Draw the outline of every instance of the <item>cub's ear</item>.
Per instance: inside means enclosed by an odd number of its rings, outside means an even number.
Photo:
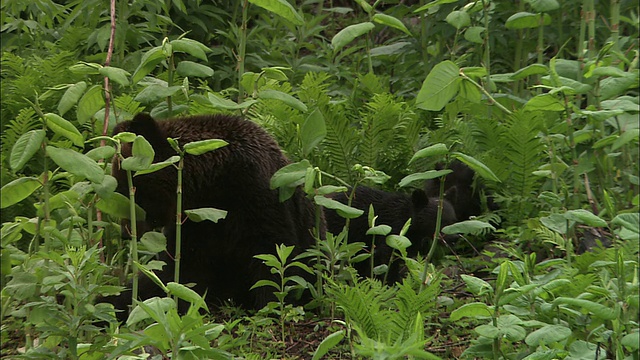
[[[166,143],[166,137],[156,121],[147,113],[138,113],[131,121],[127,121],[117,124],[114,130],[114,134],[121,132],[130,132],[144,136],[147,141],[155,148]]]
[[[417,190],[414,190],[411,197],[412,197],[412,202],[415,209],[418,209],[427,207],[429,203],[429,199],[427,195],[424,190],[419,189],[415,189]]]

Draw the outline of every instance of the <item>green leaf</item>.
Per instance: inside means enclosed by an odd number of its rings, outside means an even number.
[[[5,208],[15,204],[25,199],[42,186],[41,182],[37,178],[29,177],[22,177],[24,178],[19,178],[8,183],[3,186],[0,191],[1,195],[0,208]]]
[[[187,38],[180,38],[182,39],[177,39],[170,42],[173,52],[181,52],[186,53],[194,57],[204,61],[208,63],[208,59],[206,53],[211,51],[211,49],[205,45],[195,40]]]
[[[97,75],[99,74],[99,70],[102,66],[101,64],[93,63],[79,62],[78,64],[70,66],[69,69],[72,73],[82,75]]]
[[[98,85],[94,85],[84,94],[78,103],[76,111],[76,118],[80,124],[84,124],[90,121],[94,116],[97,112],[103,108],[105,104],[104,99],[102,93],[102,86]]]
[[[340,330],[333,333],[328,336],[321,342],[316,350],[313,355],[312,360],[319,360],[321,359],[344,338],[345,330]]]
[[[11,169],[15,172],[19,171],[33,156],[40,148],[46,137],[46,131],[41,129],[37,130],[31,130],[20,136],[12,148],[10,158],[10,163]]]
[[[180,160],[180,156],[176,155],[175,155],[164,161],[156,163],[152,163],[149,167],[143,170],[137,170],[134,176],[137,176],[155,172],[176,163]]]
[[[451,61],[447,60],[438,64],[433,68],[424,81],[420,90],[416,98],[416,106],[421,109],[435,111],[440,111],[458,92],[461,79],[459,75],[460,68]]]
[[[326,208],[335,210],[341,217],[350,219],[358,217],[362,215],[364,211],[359,209],[348,206],[337,201],[317,194],[314,198],[315,203]]]
[[[84,139],[82,135],[76,128],[72,123],[64,119],[58,115],[53,113],[48,113],[44,115],[47,127],[57,134],[71,140],[73,144],[79,147],[83,147],[84,143]]]
[[[612,306],[607,305],[607,306],[589,300],[583,299],[563,297],[558,297],[552,302],[556,307],[560,304],[571,305],[585,309],[597,317],[606,320],[613,320],[617,318],[620,314],[620,308],[616,303]]]
[[[410,160],[409,163],[410,165],[414,161],[421,158],[441,156],[448,153],[448,149],[446,145],[442,143],[438,143],[425,148],[420,150],[416,152]]]
[[[477,302],[465,304],[450,313],[450,321],[454,322],[459,320],[465,317],[478,318],[484,318],[491,317],[493,313],[490,307],[484,303]]]
[[[270,181],[270,188],[275,189],[288,186],[293,183],[295,183],[305,178],[307,172],[307,168],[312,167],[309,161],[305,159],[299,162],[293,163],[286,166],[278,170],[272,177]]]
[[[174,295],[198,308],[208,309],[206,304],[204,300],[198,293],[191,289],[181,284],[173,282],[169,282],[165,285],[170,295]]]
[[[640,346],[640,332],[637,331],[624,335],[620,342],[623,346],[627,347],[633,351],[639,350]]]
[[[579,223],[585,224],[589,226],[598,227],[606,227],[607,225],[606,221],[586,210],[582,209],[572,210],[566,211],[563,215],[566,219],[575,221]]]
[[[133,143],[132,150],[132,156],[125,159],[121,162],[121,168],[124,170],[136,171],[148,169],[152,163],[155,155],[155,153],[152,147],[148,141],[142,136],[137,135]]]
[[[93,160],[85,155],[69,149],[62,149],[47,145],[46,150],[47,155],[61,168],[75,175],[89,180],[95,183],[102,183],[105,175],[103,169]]]
[[[165,251],[167,247],[167,241],[165,236],[163,233],[152,231],[150,231],[145,233],[141,236],[140,241],[144,246],[147,251],[154,253],[159,253]]]
[[[384,225],[377,225],[368,229],[366,232],[366,235],[374,235],[387,236],[392,230],[392,228],[388,225],[382,224]]]
[[[565,110],[564,104],[554,96],[549,94],[541,94],[543,95],[538,95],[530,99],[525,105],[524,110],[527,111],[531,111],[535,112],[540,111],[548,111],[561,112]]]
[[[331,40],[331,44],[335,52],[337,52],[355,39],[369,32],[374,29],[375,25],[370,22],[361,23],[348,26],[336,34]]]
[[[207,139],[203,140],[191,142],[184,145],[184,149],[186,153],[193,155],[201,155],[208,152],[215,150],[228,145],[226,141],[219,139]]]
[[[627,73],[622,77],[611,77],[603,79],[600,83],[600,95],[602,100],[607,100],[615,98],[617,96],[622,95],[629,90],[636,88],[638,88],[638,74],[637,69],[636,71]]]
[[[542,64],[532,64],[521,69],[512,74],[510,78],[514,80],[520,80],[530,76],[539,75],[545,75],[549,74],[549,70],[547,66]]]
[[[100,74],[119,84],[123,86],[127,86],[130,84],[129,81],[128,76],[131,76],[131,74],[125,70],[120,68],[106,66],[99,69]]]
[[[410,32],[402,22],[402,21],[392,16],[381,13],[377,13],[373,16],[372,20],[377,23],[385,25],[396,29],[401,31],[410,36],[412,36],[411,32]]]
[[[99,195],[102,198],[106,198],[112,196],[117,187],[117,180],[113,176],[109,175],[105,175],[104,179],[102,183],[92,183],[91,185],[95,193]]]
[[[257,100],[248,100],[238,104],[232,101],[218,96],[212,93],[208,93],[208,99],[213,107],[225,109],[230,110],[237,110],[244,109],[258,102]]]
[[[126,326],[130,327],[143,320],[148,319],[151,317],[147,310],[154,313],[159,313],[159,316],[168,312],[176,307],[176,304],[174,300],[166,297],[162,298],[157,297],[153,297],[141,303],[145,305],[140,305],[133,308],[126,322]]]
[[[270,89],[261,90],[258,94],[258,98],[265,99],[273,99],[281,101],[287,105],[293,108],[302,112],[307,112],[307,106],[299,100],[292,96],[286,93],[279,91]]]
[[[131,80],[133,84],[136,84],[152,71],[153,71],[158,64],[166,58],[161,45],[148,50],[142,57],[141,62],[135,71]]]
[[[437,6],[443,4],[455,3],[459,1],[457,0],[436,0],[424,5],[413,11],[415,13],[426,11],[432,7]]]
[[[280,288],[280,286],[276,283],[274,281],[268,280],[264,280],[264,279],[256,282],[250,289],[250,290],[254,290],[253,289],[266,286],[274,288],[279,290]]]
[[[116,151],[114,147],[110,146],[101,146],[96,148],[95,148],[86,153],[86,156],[90,158],[95,161],[97,161],[107,159],[111,159],[115,153]]]
[[[519,12],[509,17],[506,22],[506,28],[512,30],[532,28],[536,28],[542,25],[550,25],[552,20],[548,14],[534,14],[527,12]]]
[[[189,219],[195,222],[200,222],[206,220],[216,223],[221,219],[226,219],[227,211],[219,209],[213,208],[199,208],[197,209],[185,210],[185,214],[187,215]]]
[[[177,92],[183,88],[180,86],[175,86],[167,87],[162,85],[156,84],[151,84],[143,89],[134,99],[134,100],[144,104],[150,104],[155,102],[159,100],[173,95]]]
[[[412,245],[411,242],[407,237],[399,235],[388,235],[385,240],[386,244],[390,247],[397,250],[402,251],[406,249]]]
[[[527,2],[529,3],[536,12],[547,12],[559,9],[560,5],[557,0],[528,0]]]
[[[627,129],[629,130],[623,132],[616,140],[613,144],[611,148],[612,151],[616,150],[632,141],[638,142],[638,140],[640,137],[640,129],[635,128],[637,129]],[[637,148],[637,143],[636,146]]]
[[[424,172],[411,174],[403,178],[399,183],[399,187],[404,187],[416,181],[422,181],[430,179],[438,178],[442,176],[446,175],[452,172],[452,170],[447,169],[445,170],[431,170]]]
[[[482,279],[464,274],[460,276],[466,284],[470,291],[477,296],[481,296],[493,292],[493,287],[489,283]]]
[[[555,342],[559,342],[568,338],[572,333],[571,329],[561,325],[547,325],[529,334],[525,339],[527,345],[535,347],[539,346],[543,344],[548,346]]]
[[[612,225],[617,225],[636,233],[636,234],[640,233],[640,216],[637,212],[635,213],[630,213],[620,214],[615,217],[612,221]]]
[[[482,34],[486,29],[483,27],[474,26],[467,28],[464,33],[464,37],[467,41],[478,44],[482,44],[484,43],[484,39]]]
[[[75,105],[81,97],[86,89],[87,85],[85,81],[81,81],[72,85],[66,90],[61,99],[58,105],[57,109],[61,116],[63,115]]]
[[[176,71],[180,76],[189,77],[200,77],[205,78],[213,76],[214,70],[208,66],[189,61],[183,60],[177,65]]]
[[[454,27],[458,30],[462,28],[470,25],[471,21],[469,14],[465,11],[456,10],[449,13],[446,18],[446,22]]]
[[[96,207],[103,212],[113,216],[117,218],[124,219],[130,219],[130,209],[129,198],[122,194],[116,192],[107,198],[103,198],[99,199],[96,203]],[[143,221],[146,217],[146,213],[141,207],[136,204],[136,221]]]
[[[484,179],[487,180],[497,182],[502,182],[488,167],[478,160],[468,155],[462,153],[456,152],[452,152],[451,155],[468,166]]]
[[[467,220],[444,227],[442,230],[443,233],[451,235],[452,234],[472,234],[477,235],[482,233],[485,229],[489,229],[493,231],[496,231],[495,227],[488,223],[483,221],[475,220]]]
[[[284,0],[249,0],[250,3],[254,4],[263,8],[284,18],[294,24],[299,26],[304,25],[304,20],[300,14],[294,9],[288,1]]]
[[[326,124],[322,113],[319,109],[315,109],[307,118],[301,127],[300,134],[303,151],[303,155],[306,156],[324,139],[327,134]]]
[[[412,43],[409,42],[399,42],[388,45],[381,46],[371,49],[370,54],[371,57],[390,55],[395,55],[402,54],[404,49]]]

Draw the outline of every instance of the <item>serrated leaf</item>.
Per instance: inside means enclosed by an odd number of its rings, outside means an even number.
[[[207,220],[216,223],[220,220],[226,218],[227,212],[228,211],[214,208],[199,208],[197,209],[185,210],[185,214],[187,215],[189,219],[195,222],[201,222]]]
[[[66,90],[61,99],[58,105],[57,109],[59,114],[63,115],[75,105],[82,96],[87,87],[87,82],[81,81],[72,85]]]
[[[292,96],[286,93],[279,91],[270,89],[266,89],[258,92],[258,98],[265,99],[273,99],[281,101],[287,105],[293,108],[302,112],[307,112],[307,106],[299,100]]]
[[[337,33],[331,40],[331,44],[335,52],[337,52],[355,39],[369,32],[375,28],[374,24],[370,22],[361,23],[348,26]]]
[[[16,172],[22,169],[22,168],[33,156],[40,148],[46,136],[46,131],[41,129],[36,130],[32,130],[20,136],[12,148],[10,158],[10,165],[13,171]]]
[[[61,168],[68,172],[96,183],[102,183],[105,175],[103,169],[93,160],[85,155],[69,149],[62,149],[51,146],[47,146],[46,149],[47,155]]]
[[[25,199],[42,186],[41,182],[37,178],[29,177],[24,177],[12,181],[1,187],[0,194],[0,208],[5,208],[15,204]]]
[[[57,134],[71,140],[73,144],[79,147],[83,147],[84,143],[84,138],[72,123],[64,119],[58,115],[53,113],[48,113],[44,115],[47,127]]]
[[[420,90],[416,98],[416,106],[421,109],[435,111],[440,111],[458,92],[461,79],[459,75],[460,68],[452,61],[446,60],[436,65],[430,72],[424,81]]]

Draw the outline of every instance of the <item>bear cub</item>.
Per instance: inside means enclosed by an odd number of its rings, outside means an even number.
[[[277,190],[270,189],[270,179],[275,172],[289,163],[276,142],[266,131],[253,122],[231,115],[199,115],[156,121],[149,114],[140,113],[132,120],[117,124],[113,133],[131,132],[144,136],[155,149],[154,163],[163,161],[176,154],[166,138],[176,138],[181,147],[190,142],[208,139],[221,139],[229,142],[227,146],[196,156],[185,154],[183,176],[183,210],[210,207],[226,210],[228,215],[217,223],[206,221],[196,223],[187,219],[182,226],[181,284],[195,283],[195,291],[202,295],[207,293],[207,301],[216,300],[220,302],[233,299],[235,303],[250,309],[258,309],[275,299],[270,288],[265,287],[249,290],[258,280],[274,278],[267,266],[253,256],[257,254],[275,254],[275,244],[296,245],[293,257],[316,242],[311,231],[315,224],[315,206],[299,188],[288,201],[279,202]],[[173,280],[175,241],[177,171],[172,165],[156,172],[133,177],[136,201],[146,212],[145,229],[163,228],[168,244],[168,254],[160,255],[167,264],[159,276],[165,283]],[[140,274],[140,294],[142,299],[166,295],[145,276]],[[126,173],[115,160],[112,171],[118,182],[117,191],[128,196]],[[124,144],[122,150],[124,158],[131,155],[131,144]]]
[[[376,225],[386,224],[392,227],[391,234],[399,234],[407,220],[411,218],[411,224],[405,236],[413,243],[407,250],[409,256],[415,256],[420,252],[426,254],[435,230],[439,199],[435,197],[428,197],[424,191],[416,190],[410,195],[402,193],[394,193],[363,186],[358,186],[355,191],[351,206],[366,211],[362,216],[350,220],[348,243],[363,242],[369,247],[371,246],[371,236],[365,233],[369,229],[368,220],[369,205],[373,204],[375,215],[377,216]],[[377,236],[374,251],[374,266],[388,263],[393,249],[387,245],[384,236]],[[343,230],[346,220],[338,215],[336,211],[329,209],[325,209],[325,216],[327,224],[327,231],[337,235]],[[450,202],[446,198],[443,203],[441,226],[446,226],[456,222],[456,214]],[[390,268],[387,279],[389,285],[400,280],[400,269],[396,260]],[[370,260],[354,263],[355,268],[361,276],[368,276],[370,272]],[[348,193],[338,193],[332,198],[344,204],[348,204]]]

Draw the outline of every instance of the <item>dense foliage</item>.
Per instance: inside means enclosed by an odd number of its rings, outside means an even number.
[[[269,0],[217,1],[182,0],[162,1],[98,1],[7,0],[2,2],[1,116],[2,244],[2,355],[18,358],[127,359],[147,358],[344,358],[638,359],[639,148],[639,7],[636,1],[553,0],[315,1]],[[260,257],[282,281],[258,283],[275,288],[279,300],[252,314],[230,304],[212,310],[199,295],[179,283],[162,284],[169,297],[142,302],[124,323],[117,323],[112,307],[99,299],[119,292],[137,268],[150,277],[158,266],[153,256],[167,247],[162,234],[152,232],[132,241],[120,239],[119,219],[137,216],[127,197],[116,193],[109,162],[131,138],[109,136],[114,125],[144,110],[159,119],[189,114],[226,113],[243,116],[267,128],[293,163],[271,179],[283,196],[300,183],[319,208],[339,206],[323,195],[362,184],[396,192],[423,187],[424,181],[447,175],[436,166],[461,161],[476,171],[475,189],[491,196],[495,210],[441,229],[460,238],[456,244],[445,243],[438,230],[428,254],[407,258],[405,230],[393,235],[378,225],[371,231],[396,250],[392,258],[407,267],[404,281],[391,286],[357,275],[350,265],[363,260],[361,243],[345,243],[345,234],[329,234],[307,253],[318,283],[302,284],[288,272],[307,265],[289,258],[293,249],[284,246]],[[186,145],[160,166],[180,166],[181,156],[215,150],[221,143]],[[284,296],[302,286],[312,293],[313,301],[304,308],[287,304]],[[132,172],[156,170],[142,149]],[[191,211],[185,214],[217,221],[224,213]],[[192,303],[187,313],[177,311],[177,297]],[[357,215],[352,208],[344,207],[345,216]]]

